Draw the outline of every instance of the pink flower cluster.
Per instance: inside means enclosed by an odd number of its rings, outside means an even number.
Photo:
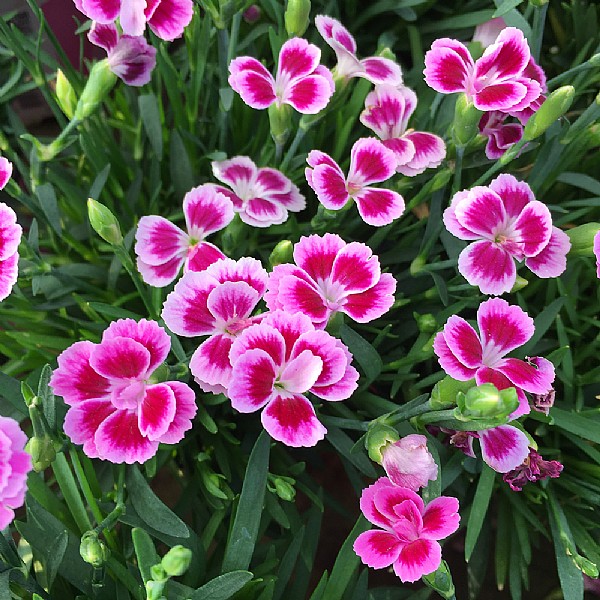
[[[122,319],[111,324],[104,332],[99,345],[88,341],[76,342],[58,356],[58,367],[53,373],[50,384],[56,394],[62,396],[69,408],[64,423],[64,430],[74,443],[82,445],[86,455],[117,463],[143,463],[156,453],[159,443],[172,444],[179,442],[190,427],[197,410],[194,393],[188,385],[178,381],[158,382],[151,377],[168,355],[170,347],[170,337],[155,321]]]
[[[18,277],[18,262],[19,258],[18,249],[22,233],[22,227],[18,224],[14,210],[0,201],[0,302],[9,296]],[[0,157],[0,191],[4,188],[12,174],[12,165],[5,157]]]
[[[14,510],[23,505],[25,497],[27,474],[32,468],[32,458],[24,449],[27,438],[15,420],[7,417],[0,416],[0,530],[5,529],[14,518]]]

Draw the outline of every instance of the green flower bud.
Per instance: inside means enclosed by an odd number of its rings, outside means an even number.
[[[457,408],[455,411],[455,418],[462,420],[470,420],[480,418],[489,419],[498,418],[503,419],[516,410],[519,404],[516,389],[512,387],[502,390],[498,390],[492,383],[485,383],[472,388],[465,393],[459,392],[457,395]]]
[[[91,115],[104,100],[117,82],[117,76],[111,71],[107,58],[93,65],[86,85],[80,97],[75,110],[74,119],[81,121]]]
[[[431,190],[429,191],[433,192],[443,188],[447,185],[452,178],[453,174],[450,169],[442,169],[435,174],[432,180]]]
[[[540,136],[569,109],[574,99],[575,91],[574,86],[563,86],[550,94],[535,113],[531,117],[525,126],[523,136],[523,141],[530,141]]]
[[[281,240],[275,247],[269,256],[269,260],[270,264],[274,267],[278,265],[292,262],[293,258],[293,245],[291,241],[287,240]]]
[[[287,140],[289,136],[291,125],[291,106],[284,104],[278,107],[277,103],[273,103],[268,109],[268,112],[270,124],[271,135],[276,144],[283,146]]]
[[[192,557],[192,552],[191,550],[180,545],[176,545],[162,558],[161,565],[164,570],[169,577],[176,577],[180,576],[188,570]]]
[[[170,368],[166,363],[162,363],[152,374],[147,383],[154,384],[161,383],[170,380],[171,376],[171,372]]]
[[[78,101],[74,90],[70,83],[62,71],[58,68],[56,79],[56,93],[57,101],[62,111],[69,119],[73,118],[77,105]]]
[[[112,245],[119,245],[123,243],[123,238],[119,224],[112,212],[104,205],[90,198],[87,203],[88,207],[88,214],[90,222],[93,228],[100,237]]]
[[[104,543],[103,541],[98,538],[98,534],[94,531],[88,531],[82,535],[80,546],[80,554],[84,561],[96,568],[102,567],[106,562],[110,555],[110,551]]]
[[[528,285],[528,280],[524,279],[524,278],[517,275],[515,282],[513,286],[509,292],[514,293],[522,289]]]
[[[162,581],[150,580],[146,582],[146,600],[163,600],[163,592],[166,584],[166,580]]]
[[[156,582],[163,582],[163,583],[167,581],[169,577],[163,568],[161,562],[152,566],[150,570],[151,579]]]
[[[437,383],[434,387],[431,394],[430,402],[432,410],[441,410],[456,405],[457,397],[458,393],[465,393],[476,385],[474,378],[467,381],[459,381],[447,376]]]
[[[451,600],[455,598],[455,589],[449,568],[446,562],[442,560],[440,565],[436,571],[428,575],[423,576],[422,579],[425,583],[439,594],[443,599]]]
[[[56,451],[52,439],[46,434],[41,437],[35,436],[29,440],[25,448],[25,450],[31,455],[34,472],[43,472],[54,460],[56,456]]]
[[[376,422],[369,426],[365,440],[365,445],[370,459],[379,464],[382,464],[383,458],[383,450],[390,444],[397,442],[400,438],[397,430],[392,427],[382,423]]]
[[[421,272],[427,261],[425,256],[420,254],[416,256],[411,263],[409,269],[410,274],[414,276]]]
[[[571,247],[569,254],[573,256],[594,256],[593,245],[594,238],[600,229],[600,223],[592,222],[571,229],[566,232],[571,242]]]
[[[288,478],[277,477],[274,479],[275,491],[278,497],[287,502],[291,502],[295,499],[296,491],[293,485],[291,484]]]
[[[284,15],[285,27],[289,37],[301,37],[305,32],[309,24],[309,17],[311,8],[311,4],[310,0],[288,0],[287,7]]]
[[[413,312],[413,316],[417,324],[419,331],[423,333],[433,333],[437,328],[437,323],[435,318],[432,314],[428,313],[422,315],[416,312]]]
[[[460,94],[456,102],[454,119],[453,124],[453,138],[456,146],[463,147],[467,145],[478,133],[478,125],[482,114],[466,96],[465,94]]]

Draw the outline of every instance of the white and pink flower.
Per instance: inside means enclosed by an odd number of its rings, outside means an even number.
[[[464,93],[477,109],[484,111],[518,111],[528,108],[542,93],[541,84],[526,71],[530,61],[530,49],[522,32],[515,28],[509,27],[502,30],[493,44],[486,48],[485,52],[477,61],[473,60],[466,46],[457,40],[446,38],[436,39],[425,57],[425,80],[428,85],[440,93]]]
[[[417,105],[417,97],[413,90],[403,86],[395,87],[384,85],[377,85],[375,90],[369,93],[365,101],[365,109],[360,116],[361,123],[375,132],[382,141],[385,146],[394,152],[397,160],[396,168],[397,172],[410,176],[418,175],[427,169],[439,166],[446,155],[446,148],[442,139],[434,134],[408,129],[408,122]]]
[[[156,36],[164,40],[171,41],[181,36],[185,28],[191,21],[193,14],[193,0],[74,0],[77,9],[94,21],[103,24],[113,24],[118,18],[124,34],[135,37],[143,35],[147,24]]]
[[[112,71],[127,84],[133,86],[141,86],[146,84],[150,81],[152,72],[156,64],[156,49],[149,44],[143,36],[120,35],[115,25],[111,23],[105,24],[94,22],[88,34],[88,38],[90,42],[106,50],[108,63]]]
[[[274,104],[280,108],[284,103],[289,105],[302,114],[315,114],[321,111],[328,103],[335,90],[332,75],[327,68],[319,64],[321,52],[318,47],[301,38],[293,38],[284,43],[280,51],[276,78],[257,60],[251,57],[240,57],[233,60],[229,67],[229,83],[234,91],[238,93],[246,104],[255,109],[265,109]]]
[[[269,288],[264,300],[270,310],[281,309],[291,313],[301,312],[309,317],[316,328],[324,328],[332,315],[340,311],[358,322],[365,323],[380,317],[390,309],[394,301],[396,282],[392,274],[382,273],[378,259],[366,245],[358,242],[346,243],[337,235],[328,233],[323,236],[314,235],[301,238],[294,248],[294,264],[283,264],[275,267],[269,279]]]
[[[99,345],[88,341],[76,342],[58,356],[58,368],[54,371],[50,383],[55,393],[61,396],[70,407],[65,418],[64,430],[74,443],[83,445],[83,451],[90,457],[121,463],[144,462],[156,454],[159,443],[174,444],[180,441],[191,427],[191,422],[197,411],[194,393],[190,387],[179,381],[154,382],[151,376],[167,357],[170,349],[170,336],[156,322],[143,319],[138,322],[131,319],[122,319],[112,323],[104,332]]]
[[[546,205],[536,199],[528,185],[507,174],[502,174],[487,186],[477,186],[467,191],[458,192],[453,198],[450,207],[444,211],[443,220],[448,231],[461,240],[473,241],[460,254],[458,260],[458,270],[470,284],[479,287],[483,293],[498,295],[510,291],[517,280],[515,261],[525,261],[526,266],[540,278],[558,277],[566,269],[566,255],[570,247],[568,235],[552,225],[551,215]]]
[[[319,14],[315,19],[315,24],[319,32],[325,41],[334,51],[338,61],[335,71],[336,77],[343,78],[362,77],[375,84],[385,84],[393,86],[402,85],[402,75],[401,68],[392,60],[380,57],[371,57],[360,60],[356,54],[357,48],[355,40],[348,30],[337,20],[331,17]]]
[[[361,511],[370,522],[382,528],[367,531],[360,534],[354,544],[354,550],[365,564],[376,569],[380,569],[392,566],[395,573],[403,582],[415,582],[423,576],[434,572],[441,565],[441,547],[438,540],[446,538],[457,530],[460,522],[458,499],[452,497],[440,496],[432,501],[426,506],[421,498],[412,490],[394,485],[389,479],[382,477],[363,491],[360,502]]]
[[[416,492],[421,488],[427,486],[429,481],[435,481],[438,476],[438,467],[427,447],[427,439],[424,435],[410,434],[405,436],[398,441],[387,445],[382,450],[382,465],[390,481],[395,485],[406,488]]]
[[[306,168],[305,173],[308,184],[315,192],[319,200],[326,209],[337,210],[343,208],[350,199],[355,200],[361,218],[369,225],[382,226],[390,223],[404,213],[405,203],[401,195],[394,191],[370,186],[374,183],[384,182],[394,175],[397,163],[396,154],[376,138],[361,138],[352,146],[349,172],[347,177],[341,168],[329,155],[317,150],[312,150],[306,158],[310,168]]]
[[[209,336],[195,351],[190,361],[190,369],[200,387],[205,391],[216,393],[226,392],[231,380],[231,366],[229,354],[233,342],[245,328],[257,321],[251,314],[267,288],[268,274],[258,260],[251,258],[243,258],[238,261],[230,259],[219,260],[200,273],[189,271],[180,280],[165,301],[162,316],[169,329],[178,335],[189,337]]]
[[[22,228],[17,222],[17,218],[14,210],[0,201],[0,301],[6,299],[10,294],[18,278],[18,262],[19,258],[18,249],[22,233]],[[5,157],[0,157],[0,190],[4,188],[12,174],[12,164]]]
[[[358,372],[350,364],[352,357],[344,344],[324,331],[315,330],[309,318],[299,313],[293,315],[279,310],[266,314],[260,323],[247,327],[233,343],[229,355],[232,366],[231,380],[227,392],[233,407],[241,413],[250,413],[262,409],[261,420],[266,431],[275,439],[293,447],[312,447],[325,436],[326,429],[317,418],[313,406],[305,396],[307,391],[324,400],[337,401],[348,399],[357,388]]]
[[[0,416],[0,530],[5,529],[15,517],[14,510],[23,505],[27,488],[27,475],[32,468],[32,458],[24,449],[27,442],[27,437],[14,419],[8,417]]]
[[[223,161],[213,161],[212,166],[213,174],[217,179],[231,188],[215,185],[215,189],[231,200],[235,211],[239,214],[242,221],[250,225],[258,227],[267,227],[285,222],[289,212],[297,212],[303,210],[306,205],[306,200],[297,187],[284,175],[278,170],[266,167],[258,168],[250,158],[245,156],[239,156]]]
[[[185,195],[183,205],[186,227],[185,232],[162,216],[145,216],[140,219],[136,233],[135,252],[137,256],[137,266],[145,282],[156,287],[164,287],[173,281],[183,265],[185,270],[202,271],[215,261],[225,258],[221,250],[211,243],[204,241],[205,237],[226,227],[234,218],[234,209],[231,200],[220,192],[212,184],[206,184],[193,189]]]

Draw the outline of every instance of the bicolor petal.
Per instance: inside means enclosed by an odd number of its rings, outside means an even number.
[[[566,269],[567,263],[567,255],[571,247],[570,237],[566,233],[556,227],[552,227],[552,231],[550,239],[545,247],[533,257],[528,257],[525,262],[526,266],[539,277],[544,278],[552,278],[557,277],[563,273]]]
[[[529,441],[526,435],[518,429],[510,425],[502,425],[486,430],[480,432],[480,440],[483,460],[494,470],[501,473],[506,473],[514,469],[523,463],[529,452]]]
[[[378,227],[388,225],[403,214],[405,207],[405,203],[403,197],[398,193],[391,190],[368,187],[362,189],[355,197],[359,214],[366,224]]]
[[[138,413],[138,425],[141,435],[146,437],[151,440],[159,440],[168,430],[176,414],[176,402],[173,390],[167,385],[163,383],[161,384],[151,385],[146,388],[144,396],[139,406]]]
[[[500,246],[486,240],[481,240],[471,244],[460,253],[458,260],[458,270],[470,284],[478,287],[483,294],[499,295],[511,290],[516,280],[516,268],[512,256]]]
[[[402,546],[395,535],[386,531],[376,530],[370,530],[360,534],[354,543],[353,548],[355,552],[361,559],[364,564],[373,568],[378,569],[384,568],[389,566],[398,559]]]

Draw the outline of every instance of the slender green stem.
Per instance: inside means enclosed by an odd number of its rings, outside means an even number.
[[[422,415],[431,411],[431,404],[429,398],[423,399],[418,398],[409,402],[396,412],[391,414],[388,418],[385,419],[386,423],[392,426],[416,416]]]
[[[455,165],[454,178],[452,190],[452,196],[461,189],[462,170],[465,147],[459,144],[456,148],[456,158]]]
[[[307,128],[298,127],[294,138],[284,158],[278,169],[285,172],[285,170],[295,155],[298,147],[306,134]]]
[[[518,156],[521,150],[526,144],[525,140],[521,139],[521,140],[508,149],[502,157],[498,160],[479,178],[473,183],[473,187],[484,184],[494,175],[504,167],[508,165],[512,160]]]
[[[122,582],[136,600],[144,600],[145,598],[143,587],[123,565],[115,558],[111,556],[107,562],[108,569],[114,577]]]
[[[52,464],[52,468],[61,491],[68,507],[81,533],[83,533],[91,529],[91,522],[81,498],[74,478],[64,454],[59,453]]]
[[[226,29],[217,29],[217,41],[220,81],[221,88],[227,87],[228,83],[228,59],[230,48],[230,38]],[[228,111],[222,109],[219,113],[219,148],[224,151],[225,147],[227,134]]]
[[[598,60],[594,61],[589,60],[583,63],[564,72],[558,75],[547,82],[547,86],[550,91],[561,83],[566,80],[571,80],[573,75],[582,71],[589,69],[598,67]]]

